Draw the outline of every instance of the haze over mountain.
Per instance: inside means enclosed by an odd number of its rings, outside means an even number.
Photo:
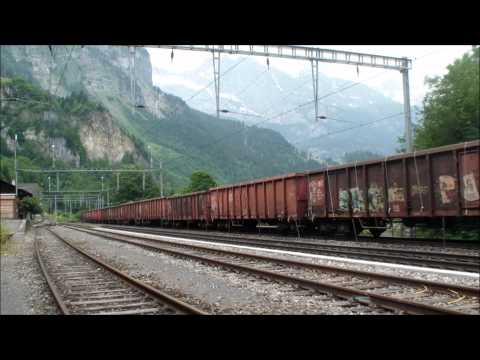
[[[233,69],[221,77],[221,108],[232,112],[228,114],[222,112],[222,117],[236,118],[248,124],[253,124],[278,131],[290,142],[300,149],[314,154],[320,158],[330,157],[336,159],[341,158],[344,153],[359,150],[367,150],[383,154],[392,154],[398,146],[398,137],[403,135],[404,128],[403,105],[364,84],[355,85],[351,82],[330,77],[319,72],[319,115],[328,117],[315,121],[311,72],[306,71],[295,77],[272,67],[268,68],[250,58],[245,59],[224,57],[221,63],[221,74],[233,67]],[[184,99],[191,107],[215,115],[215,95],[213,83],[209,88],[204,89],[213,79],[212,61],[206,61],[199,68],[182,72],[178,68],[174,71],[153,66],[153,81],[163,89]],[[377,120],[396,114],[393,118],[376,122]],[[249,115],[233,114],[236,112]],[[361,126],[371,122],[375,123]]]

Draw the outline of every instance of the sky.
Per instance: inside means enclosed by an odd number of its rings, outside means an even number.
[[[410,92],[412,104],[420,105],[428,89],[424,82],[425,78],[444,75],[447,71],[447,66],[459,58],[473,47],[469,45],[378,45],[373,46],[365,45],[330,45],[326,46],[318,45],[319,48],[359,52],[398,57],[408,57],[413,61],[410,73]],[[319,63],[319,71],[330,77],[358,82],[366,80],[364,84],[380,91],[385,95],[403,104],[402,77],[398,71],[365,67],[359,67],[359,75],[355,66],[338,64]],[[162,69],[179,74],[196,69],[206,61],[211,60],[211,53],[191,51],[175,51],[174,62],[170,58],[171,49],[162,49],[148,48],[153,66]],[[270,66],[296,77],[303,71],[311,71],[310,62],[306,61],[275,58],[270,58]],[[254,57],[260,64],[265,64],[265,57]],[[153,78],[154,84],[161,87],[162,80]],[[241,55],[221,55],[240,59]]]

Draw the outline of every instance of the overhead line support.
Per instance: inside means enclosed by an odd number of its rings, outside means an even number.
[[[311,60],[312,72],[313,89],[315,105],[315,121],[318,121],[318,70],[318,60]]]
[[[381,68],[394,70],[398,70],[402,73],[403,77],[404,107],[405,111],[405,130],[407,147],[405,151],[411,151],[413,148],[410,106],[408,72],[412,64],[412,60],[405,58],[370,54],[302,46],[284,45],[132,45],[140,47],[166,48],[170,49],[213,52],[214,56],[214,69],[215,85],[217,104],[217,117],[219,117],[219,81],[220,53],[253,56],[262,56],[311,61],[315,69],[312,68],[314,79],[316,71],[318,71],[318,62],[322,62]],[[317,91],[318,76],[314,81],[314,92]],[[316,115],[318,117],[318,101],[315,95]],[[218,72],[216,69],[216,57],[218,60]]]
[[[220,52],[216,52],[215,50],[212,51],[213,61],[213,66],[214,78],[215,88],[216,106],[216,110],[217,118],[220,118]]]

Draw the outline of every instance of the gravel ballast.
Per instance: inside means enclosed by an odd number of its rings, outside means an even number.
[[[308,254],[295,254],[292,252],[289,253],[282,251],[257,248],[254,249],[241,246],[206,242],[201,242],[194,240],[177,238],[158,235],[142,234],[136,234],[146,238],[154,239],[157,238],[165,241],[189,244],[194,243],[201,243],[203,246],[214,249],[222,249],[232,251],[243,252],[256,255],[261,255],[286,259],[291,259],[315,264],[332,266],[341,268],[393,275],[423,280],[435,281],[458,285],[474,287],[480,287],[480,275],[476,274],[465,275],[461,275],[455,272],[447,274],[441,272],[437,272],[438,269],[424,270],[420,269],[416,270],[408,269],[408,267],[396,264],[384,265],[377,263],[366,264],[366,261],[358,261],[339,258],[333,259],[326,259],[316,255]],[[127,234],[123,231],[103,229],[106,231]]]
[[[54,231],[88,251],[123,270],[127,271],[131,276],[149,283],[162,290],[179,297],[186,302],[199,307],[213,314],[373,314],[378,313],[385,314],[384,310],[353,303],[317,293],[312,291],[299,289],[294,286],[260,279],[247,274],[235,272],[189,260],[179,258],[133,245],[127,244],[64,228],[56,227]]]

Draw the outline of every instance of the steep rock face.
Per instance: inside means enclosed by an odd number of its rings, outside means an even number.
[[[128,153],[136,153],[135,144],[122,132],[115,125],[111,116],[109,113],[93,113],[87,123],[80,127],[80,137],[83,145],[87,153],[88,158],[92,160],[98,160],[105,159],[112,163],[121,161],[124,156]]]
[[[18,47],[14,46],[2,46],[2,76],[23,78],[61,97],[73,97],[84,92],[92,102],[101,104],[103,115],[97,114],[91,119],[87,118],[74,100],[68,110],[79,119],[74,129],[70,118],[60,116],[55,124],[62,125],[61,130],[54,132],[53,138],[68,132],[82,158],[118,161],[135,147],[134,159],[142,163],[148,156],[147,145],[149,145],[154,163],[157,167],[160,159],[165,166],[165,179],[175,188],[186,184],[191,173],[197,170],[209,171],[220,183],[245,180],[295,171],[301,171],[317,167],[318,163],[305,160],[278,132],[254,127],[245,127],[238,121],[216,118],[189,108],[183,100],[163,92],[152,85],[152,69],[148,52],[144,49],[136,49],[135,54],[136,101],[132,101],[130,49],[125,46],[87,46],[83,47],[55,46],[53,59],[47,46]],[[56,128],[51,124],[45,123],[48,129]]]

